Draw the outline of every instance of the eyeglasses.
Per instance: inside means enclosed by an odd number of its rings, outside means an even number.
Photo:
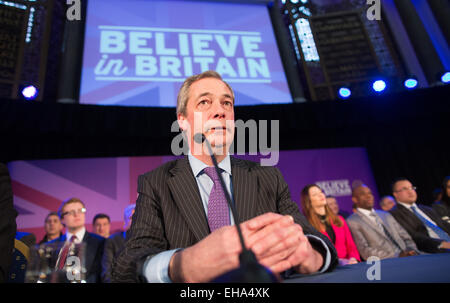
[[[416,191],[417,187],[413,186],[409,187],[404,187],[394,192],[401,192],[409,190],[413,190]]]
[[[73,210],[66,212],[62,213],[61,217],[65,217],[63,216],[68,215],[75,216],[77,214],[81,214],[86,212],[86,208],[82,208],[77,210]]]

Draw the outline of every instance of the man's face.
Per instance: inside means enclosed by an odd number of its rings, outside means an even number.
[[[190,142],[190,148],[193,156],[204,150],[194,142],[193,138],[195,134],[202,133],[206,136],[215,152],[227,152],[234,138],[234,105],[231,92],[222,80],[214,78],[204,78],[193,83],[190,88],[186,111],[186,116],[178,114],[178,121],[181,129],[186,131]]]
[[[415,189],[411,183],[407,180],[403,180],[395,183],[394,188],[393,187],[394,191],[393,194],[397,201],[402,202],[408,204],[412,204],[416,202],[417,198],[417,194]]]
[[[78,229],[84,226],[85,224],[85,212],[83,212],[84,206],[79,202],[74,202],[68,204],[63,207],[62,212],[64,215],[61,220],[65,225],[69,231],[73,231]]]
[[[106,238],[109,237],[110,231],[110,223],[107,218],[97,218],[94,223],[94,233]]]
[[[384,211],[388,211],[392,209],[395,205],[395,201],[390,197],[386,197],[382,199],[381,207]]]
[[[353,202],[357,205],[357,207],[365,209],[370,210],[373,208],[374,202],[374,197],[371,192],[370,188],[366,186],[358,186],[354,191],[352,198]]]
[[[45,232],[48,234],[53,235],[58,234],[62,231],[63,227],[60,220],[58,216],[54,215],[50,215],[45,222]]]
[[[339,212],[339,207],[337,202],[335,198],[333,197],[327,197],[326,200],[329,207],[333,213],[337,215]]]

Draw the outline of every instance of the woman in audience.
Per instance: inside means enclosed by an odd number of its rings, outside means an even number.
[[[301,202],[303,213],[311,224],[314,227],[329,238],[336,248],[338,255],[340,265],[354,264],[360,262],[360,256],[357,249],[347,224],[342,216],[336,215],[331,211],[326,201],[326,196],[320,187],[314,184],[310,184],[303,188],[301,195]]]
[[[445,177],[442,183],[442,195],[441,200],[432,204],[433,209],[438,213],[442,220],[446,221],[446,222],[450,223],[450,176],[446,176],[448,177]]]

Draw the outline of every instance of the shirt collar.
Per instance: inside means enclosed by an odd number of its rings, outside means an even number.
[[[84,226],[83,228],[76,233],[75,234],[77,238],[76,243],[78,243],[82,241],[84,237],[86,230]],[[67,232],[66,237],[66,241],[70,241],[71,238],[73,234],[68,231]]]
[[[374,214],[374,210],[373,208],[370,210],[365,209],[361,208],[357,208],[358,211],[367,216],[370,216],[373,212]]]
[[[203,162],[192,155],[189,150],[188,157],[189,163],[193,172],[194,176],[196,177],[202,172],[204,168],[208,167],[208,165]],[[230,156],[228,155],[218,164],[219,168],[220,168],[230,175],[231,175],[231,165]]]
[[[417,203],[409,204],[398,201],[397,202],[408,209],[412,211],[411,207],[413,206],[417,208],[415,209],[418,209],[417,205],[415,204]]]

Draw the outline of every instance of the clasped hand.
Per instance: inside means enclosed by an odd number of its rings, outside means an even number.
[[[295,223],[291,216],[272,213],[266,213],[242,223],[241,227],[246,247],[252,250],[260,263],[276,274],[292,268],[301,273],[314,273],[323,265],[323,257],[312,248],[300,225]],[[239,266],[239,255],[242,251],[236,227],[232,226],[225,226],[215,231],[196,244],[174,254],[169,264],[169,276],[173,282],[207,282]]]

